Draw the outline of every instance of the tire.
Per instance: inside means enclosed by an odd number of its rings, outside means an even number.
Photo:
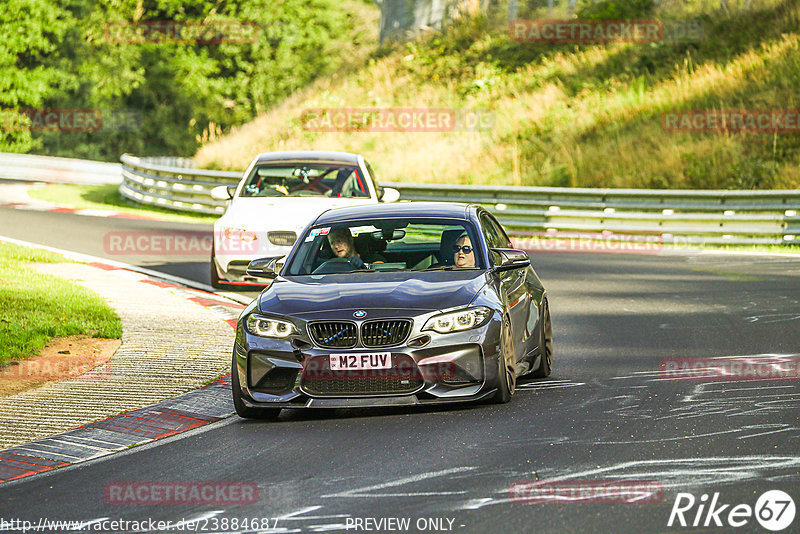
[[[245,406],[241,396],[241,391],[235,353],[232,359],[231,374],[231,379],[233,402],[237,415],[243,418],[250,419],[273,420],[278,418],[281,408],[254,408]]]
[[[220,283],[220,279],[217,271],[215,259],[215,254],[213,248],[212,249],[210,260],[210,284],[213,288],[218,289],[222,289],[224,286]]]
[[[516,384],[516,361],[513,343],[513,334],[510,321],[508,317],[504,317],[501,333],[501,347],[500,354],[498,358],[498,389],[493,398],[493,402],[500,404],[509,402],[514,395]]]
[[[539,367],[536,371],[532,372],[530,376],[536,378],[545,378],[551,375],[553,354],[553,343],[552,326],[548,302],[545,298],[543,301],[541,322],[539,332],[539,356],[540,363]]]

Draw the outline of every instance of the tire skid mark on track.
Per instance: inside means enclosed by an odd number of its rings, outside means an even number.
[[[389,488],[393,488],[410,484],[416,484],[424,480],[436,478],[475,470],[479,468],[475,466],[465,466],[448,469],[418,474],[391,481],[330,494],[322,495],[321,498],[367,498],[382,497],[415,496],[448,495],[465,493],[465,491],[459,490],[448,492],[407,492],[386,494],[374,492]]]
[[[592,482],[600,480],[612,482],[640,482],[646,480],[658,481],[662,490],[677,489],[685,491],[689,488],[706,486],[711,484],[715,486],[761,480],[800,480],[800,456],[755,455],[745,456],[689,458],[670,458],[654,460],[641,460],[620,462],[606,467],[578,467],[565,473],[559,473],[533,480],[545,484]],[[456,504],[451,508],[456,511],[480,509],[489,506],[507,504],[520,501],[512,497],[511,486],[491,489],[487,492],[490,496],[476,496]],[[552,502],[559,502],[564,497],[557,492],[548,495],[544,493],[537,495],[538,500],[548,499]]]
[[[518,383],[516,389],[519,390],[535,390],[554,389],[576,387],[586,385],[584,382],[577,382],[566,379],[559,380],[549,380]]]

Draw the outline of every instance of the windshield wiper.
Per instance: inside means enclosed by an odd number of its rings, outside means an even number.
[[[423,270],[426,270],[424,271],[444,270],[451,270],[455,269],[455,266],[451,265],[442,265],[444,266],[429,267]]]

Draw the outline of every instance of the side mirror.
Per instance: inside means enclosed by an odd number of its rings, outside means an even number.
[[[251,276],[272,279],[277,278],[279,270],[277,266],[279,260],[280,260],[285,256],[280,256],[255,259],[250,262],[246,270],[246,274]]]
[[[236,186],[226,186],[222,185],[213,188],[210,193],[211,197],[215,200],[222,201],[226,201],[232,199],[236,189]]]
[[[383,187],[381,191],[380,198],[379,197],[380,202],[389,203],[398,201],[400,198],[400,192],[396,189],[387,187]]]
[[[527,267],[531,264],[530,258],[526,252],[520,250],[512,249],[492,248],[490,250],[500,255],[500,264],[495,266],[494,269],[497,272],[505,271]]]

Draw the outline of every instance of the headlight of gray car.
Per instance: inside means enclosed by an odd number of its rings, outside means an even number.
[[[285,338],[297,332],[295,326],[290,322],[262,316],[256,314],[252,314],[247,317],[246,323],[247,329],[251,334],[263,337],[274,338]]]
[[[431,317],[425,324],[422,330],[431,330],[442,334],[446,333],[463,331],[482,326],[492,314],[492,309],[483,306],[479,306],[441,314]]]

